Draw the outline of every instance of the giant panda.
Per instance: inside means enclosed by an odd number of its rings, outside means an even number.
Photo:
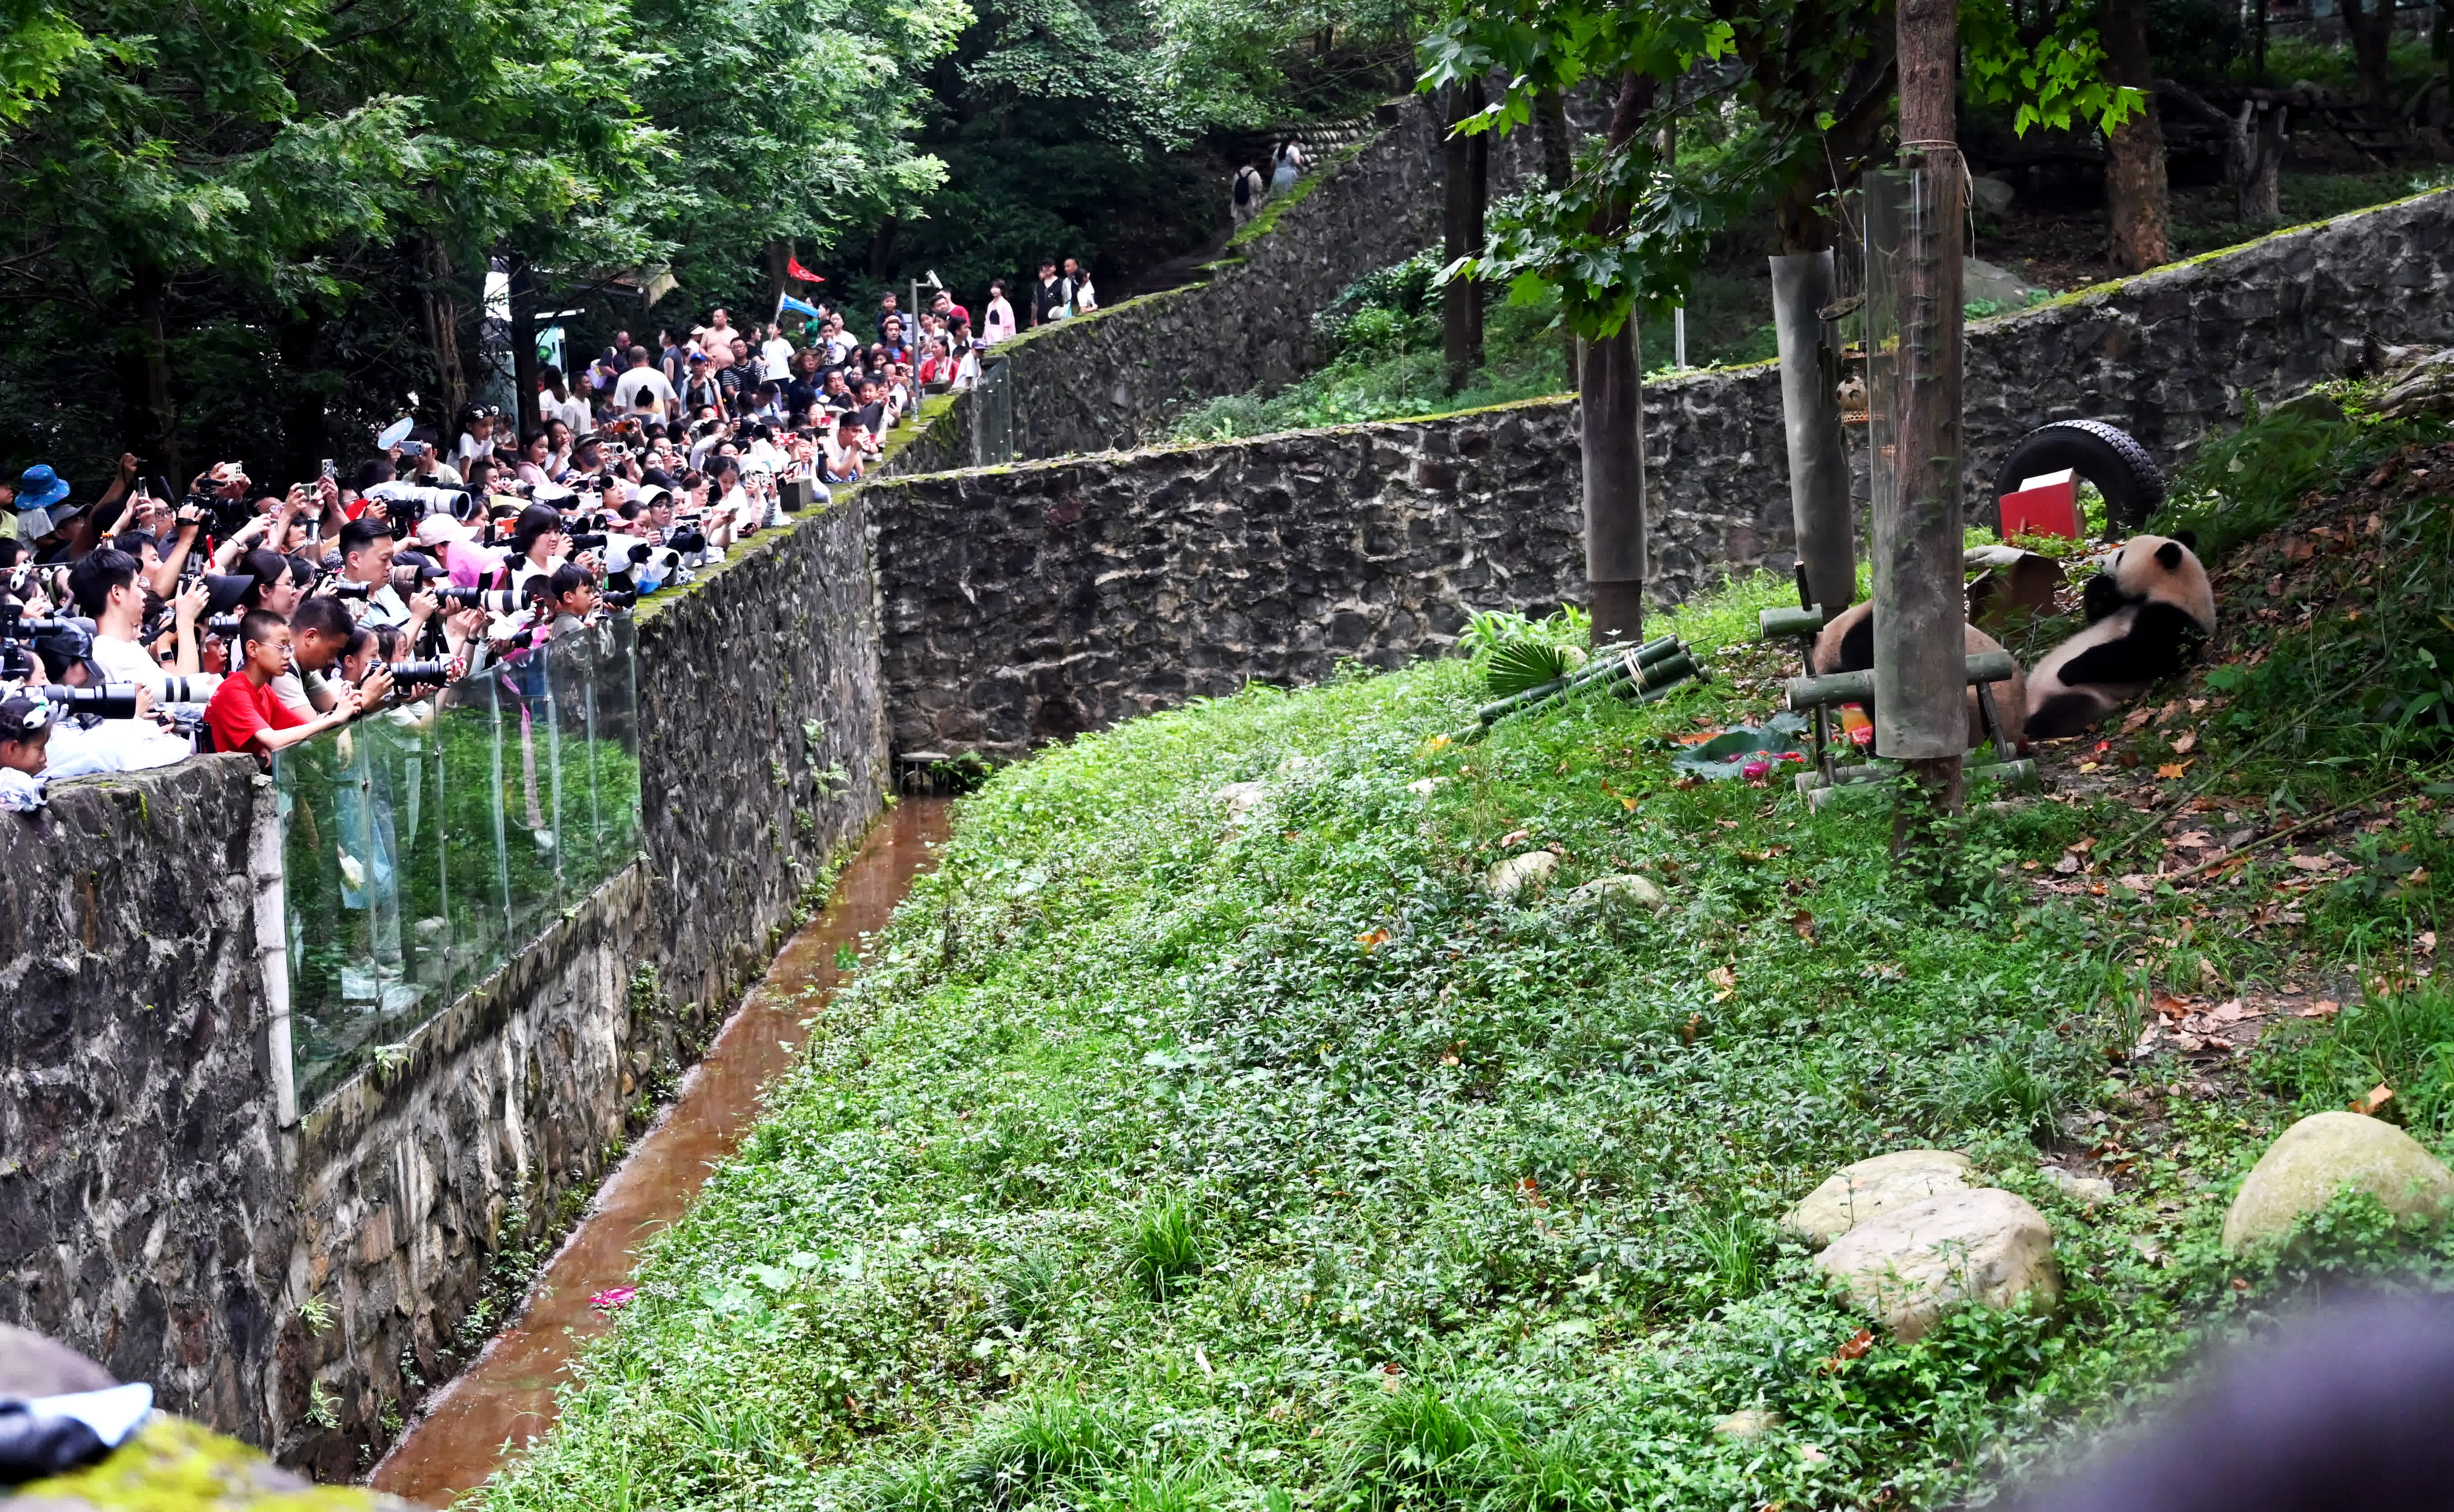
[[[1874,662],[1873,604],[1869,599],[1852,606],[1826,623],[1814,641],[1808,655],[1808,671],[1818,676],[1872,668]],[[2023,717],[2028,707],[2025,680],[2015,661],[2013,677],[1989,684],[1998,718],[2005,739],[2017,747],[2022,740]],[[1988,739],[1974,685],[1967,692],[1969,744],[1972,749]],[[1998,642],[1973,626],[1963,626],[1965,651],[1971,655],[2003,650]],[[1873,701],[1868,699],[1865,712],[1873,716]],[[2006,760],[2011,752],[1997,753]]]
[[[2141,535],[2130,538],[2084,590],[2082,602],[2088,624],[2047,655],[2028,679],[2027,734],[2033,739],[2058,738],[2085,732],[2158,680],[2178,674],[2197,658],[2217,626],[2210,580],[2194,552],[2194,536],[2184,532],[2174,537]]]

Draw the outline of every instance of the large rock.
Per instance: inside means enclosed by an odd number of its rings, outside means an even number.
[[[2248,1174],[2226,1215],[2220,1242],[2227,1255],[2286,1231],[2298,1219],[2323,1208],[2346,1184],[2371,1194],[2391,1212],[2407,1217],[2440,1217],[2454,1203],[2454,1173],[2402,1129],[2370,1117],[2340,1111],[2320,1113],[2301,1119],[2277,1139]]]
[[[1547,883],[1557,870],[1559,859],[1556,854],[1546,850],[1539,850],[1506,858],[1492,867],[1486,879],[1487,888],[1494,897],[1512,900],[1530,888],[1537,889]]]
[[[1921,1149],[1896,1152],[1857,1162],[1835,1173],[1794,1207],[1781,1220],[1782,1227],[1818,1246],[1828,1244],[1860,1223],[1886,1212],[1945,1193],[1966,1191],[1974,1161],[1958,1152]]]
[[[1816,1261],[1852,1304],[1886,1324],[1902,1342],[1916,1340],[1947,1311],[1971,1302],[1992,1308],[2006,1308],[2025,1299],[2047,1310],[2059,1303],[2060,1280],[2047,1221],[2029,1202],[2006,1191],[1986,1188],[1936,1196],[1859,1223],[1826,1248]]]
[[[1658,909],[1665,905],[1666,897],[1661,888],[1650,878],[1639,874],[1614,874],[1590,880],[1575,890],[1576,897],[1602,901],[1621,901],[1651,909]]]

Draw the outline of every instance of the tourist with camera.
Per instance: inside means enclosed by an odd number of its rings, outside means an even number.
[[[222,680],[207,708],[206,720],[220,751],[251,753],[269,764],[272,754],[347,723],[361,709],[360,690],[345,685],[334,693],[331,710],[301,719],[272,692],[272,683],[290,670],[293,650],[292,631],[279,615],[261,609],[250,611],[242,619],[237,638],[239,660],[231,675]]]
[[[204,701],[217,681],[201,673],[198,620],[209,601],[210,592],[202,582],[193,584],[170,602],[177,648],[174,669],[165,669],[142,642],[146,605],[138,559],[111,546],[103,546],[80,560],[70,571],[70,590],[81,614],[94,621],[91,654],[105,682],[143,684],[157,701]],[[194,692],[195,697],[168,698],[171,670],[182,675],[181,694]],[[194,678],[194,689],[184,685]]]

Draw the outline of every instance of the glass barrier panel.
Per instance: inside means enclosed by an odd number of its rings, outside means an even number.
[[[418,701],[387,709],[277,753],[273,766],[282,819],[291,962],[293,1075],[302,1105],[312,1105],[489,976],[636,855],[639,833],[634,628],[625,618],[500,662]]]

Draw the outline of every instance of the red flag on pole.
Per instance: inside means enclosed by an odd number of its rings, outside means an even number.
[[[808,270],[799,263],[796,256],[788,254],[787,273],[791,276],[800,280],[814,282],[822,282],[826,281],[823,277]]]

